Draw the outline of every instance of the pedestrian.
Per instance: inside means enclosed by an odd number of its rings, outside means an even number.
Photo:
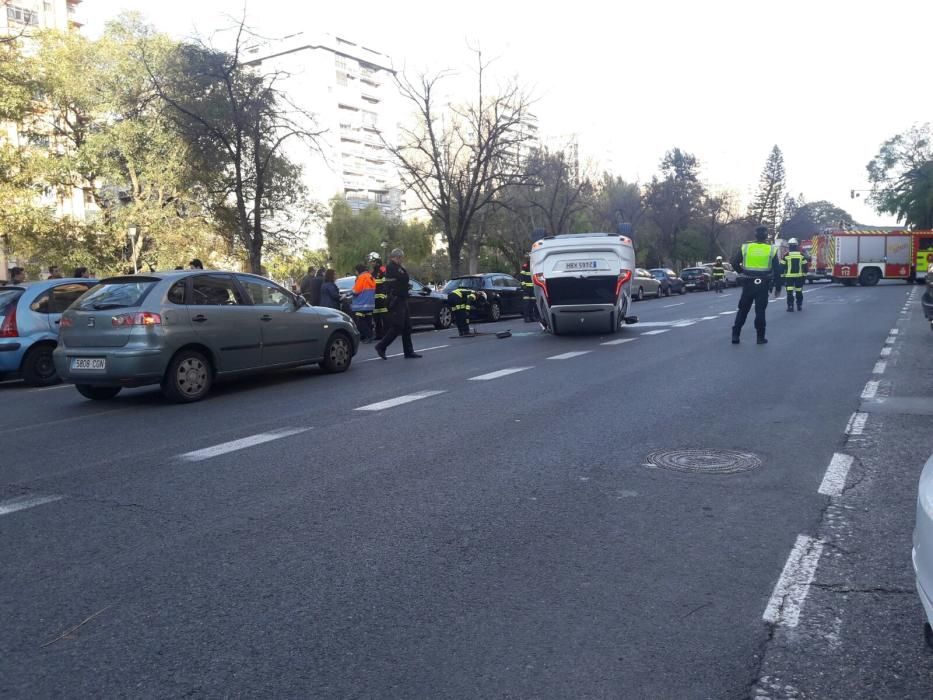
[[[383,338],[376,346],[377,353],[384,361],[386,358],[386,350],[398,336],[402,335],[404,357],[408,359],[415,359],[423,357],[414,351],[411,334],[412,328],[408,302],[410,286],[410,277],[402,262],[405,254],[400,248],[392,249],[389,257],[390,261],[385,269],[385,287],[387,310],[387,325],[386,332]]]
[[[357,276],[352,291],[353,295],[351,305],[354,320],[361,335],[362,342],[367,343],[371,342],[373,338],[373,327],[372,323],[375,306],[375,294],[376,284],[372,275],[364,264],[357,264],[356,269]]]
[[[326,308],[340,309],[340,291],[336,284],[336,272],[332,269],[327,269],[322,279],[321,296],[319,305]]]
[[[714,288],[717,293],[723,293],[723,289],[726,271],[724,267],[722,256],[717,256],[715,262],[712,267],[712,274],[714,282]]]
[[[316,272],[315,267],[311,266],[307,268],[307,273],[303,276],[299,282],[299,292],[310,305],[311,302],[311,294],[312,280],[314,280],[316,276]]]
[[[189,269],[196,270],[203,270],[204,266],[201,260],[197,258],[193,258],[189,263]]]
[[[49,272],[48,279],[62,279],[63,277],[58,266],[50,265],[49,268]]]
[[[374,327],[374,338],[379,341],[384,337],[386,329],[386,320],[388,312],[385,285],[386,269],[376,251],[369,254],[369,260],[372,267],[372,273],[375,284],[375,304],[373,317]]]
[[[6,284],[13,285],[18,285],[23,284],[26,280],[26,273],[23,267],[15,266],[9,269],[8,278]]]
[[[765,336],[766,324],[766,315],[770,285],[775,284],[779,285],[780,265],[776,248],[767,242],[767,228],[759,225],[755,230],[755,242],[745,242],[732,261],[733,267],[740,271],[738,280],[742,287],[742,291],[738,306],[738,310],[732,330],[732,344],[739,344],[741,331],[753,304],[755,308],[755,316],[754,325],[757,332],[757,344],[764,344],[768,342]]]
[[[521,267],[520,277],[523,294],[523,315],[525,324],[535,320],[535,314],[536,308],[534,290],[533,278],[531,273],[529,256],[527,256]]]
[[[90,276],[88,269],[85,267],[77,267],[74,269],[73,276],[75,278],[89,278]]]
[[[796,238],[792,238],[788,241],[789,251],[784,257],[781,263],[781,270],[787,293],[787,312],[794,312],[794,304],[796,300],[796,311],[802,311],[803,295],[803,283],[809,268],[809,264],[804,254],[799,251],[799,243]]]
[[[448,294],[448,302],[451,308],[454,320],[457,326],[460,337],[471,336],[470,319],[473,304],[476,300],[476,295],[471,289],[458,287],[452,290]]]

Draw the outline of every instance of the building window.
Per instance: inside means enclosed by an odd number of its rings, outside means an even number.
[[[7,5],[7,21],[27,25],[38,26],[38,14],[36,11],[12,5]]]
[[[378,115],[374,112],[364,110],[362,114],[362,118],[364,127],[375,128],[377,125]]]
[[[52,13],[53,11],[53,3],[49,0],[44,0],[43,6],[46,13]]]
[[[343,56],[337,55],[335,61],[337,70],[346,72],[349,68],[349,64],[347,58]]]
[[[341,71],[336,71],[336,82],[338,86],[348,86],[347,74]]]

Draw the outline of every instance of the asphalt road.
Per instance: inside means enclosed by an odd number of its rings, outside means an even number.
[[[90,403],[66,386],[38,390],[0,383],[0,697],[441,697],[698,698],[861,697],[929,697],[933,688],[910,567],[910,537],[917,476],[933,445],[929,417],[916,414],[933,387],[929,333],[903,283],[868,289],[808,285],[804,313],[786,314],[781,300],[769,306],[769,345],[756,346],[750,320],[740,346],[728,343],[737,290],[645,301],[635,307],[643,322],[612,336],[550,337],[518,319],[480,327],[485,331],[512,328],[513,338],[453,338],[450,331],[417,334],[424,359],[380,361],[366,345],[347,374],[332,376],[310,368],[226,384],[200,405],[169,406],[155,389],[127,390],[112,402]],[[747,453],[760,464],[738,473],[684,472],[646,465],[649,454],[661,450],[710,450],[698,467],[722,462],[724,450]],[[835,495],[824,495],[827,467],[843,451],[857,460]],[[814,586],[783,585],[795,551],[815,567]],[[854,413],[867,414],[858,437],[846,434]],[[883,405],[901,395],[918,401]]]

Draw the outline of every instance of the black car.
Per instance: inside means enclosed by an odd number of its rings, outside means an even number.
[[[654,268],[649,270],[650,274],[661,283],[661,294],[665,296],[669,296],[673,293],[682,294],[686,293],[686,287],[684,282],[672,269],[666,268]]]
[[[712,287],[712,275],[705,267],[694,267],[692,268],[687,268],[681,271],[680,277],[688,291],[709,291]]]
[[[496,321],[505,315],[521,315],[523,311],[523,292],[520,282],[512,276],[501,273],[488,273],[482,274],[463,276],[450,280],[442,291],[445,295],[454,289],[461,288],[471,289],[485,294],[479,296],[473,306],[471,318]]]
[[[413,325],[432,325],[440,331],[450,327],[452,320],[452,313],[447,301],[447,295],[434,291],[412,278],[410,284],[409,309]],[[336,280],[337,285],[340,290],[341,302],[341,310],[352,316],[352,289],[355,283],[355,277],[349,276]]]

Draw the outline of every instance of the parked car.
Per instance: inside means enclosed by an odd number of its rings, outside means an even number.
[[[925,637],[928,644],[933,647],[933,589],[933,456],[926,463],[919,478],[918,494],[913,535],[912,560],[915,573],[916,589],[925,612],[926,622],[924,626]]]
[[[926,278],[925,291],[921,298],[921,303],[924,313],[925,318],[930,322],[932,331],[933,329],[933,272],[928,272]]]
[[[660,299],[661,293],[661,287],[660,282],[645,269],[641,268],[636,268],[634,277],[632,283],[632,299],[635,301],[641,301],[650,295]]]
[[[723,262],[723,266],[725,270],[725,287],[736,287],[738,283],[738,274],[732,267],[731,263]],[[715,263],[706,263],[702,266],[707,269],[712,277],[712,268]]]
[[[712,277],[710,271],[704,267],[693,267],[682,270],[680,276],[687,291],[710,291],[712,283]]]
[[[67,278],[41,281],[17,286],[0,287],[0,377],[19,376],[30,386],[46,386],[59,382],[60,378],[55,368],[52,354],[58,342],[59,321],[62,313],[76,300],[96,284],[95,280],[79,278],[71,279]]]
[[[485,296],[479,295],[473,306],[471,318],[498,321],[503,315],[521,315],[523,311],[523,292],[520,282],[512,276],[501,273],[485,273],[487,274],[469,275],[451,279],[443,289],[442,293],[445,297],[451,290],[459,288],[465,288],[484,292]]]
[[[654,268],[647,271],[660,282],[663,296],[669,296],[673,293],[682,294],[686,293],[685,282],[679,278],[673,270],[668,268]]]
[[[329,373],[346,371],[359,347],[360,335],[349,317],[337,310],[308,306],[304,300],[265,278],[243,273],[190,270],[115,277],[102,280],[62,315],[59,342],[53,357],[59,375],[74,382],[79,393],[92,400],[112,399],[124,387],[160,384],[165,397],[176,402],[191,402],[205,398],[215,380],[263,370],[284,368],[316,363]]]
[[[452,313],[447,300],[447,295],[433,290],[416,279],[411,278],[410,285],[409,310],[413,326],[424,325],[430,325],[439,330],[444,330],[450,327],[452,320]],[[346,277],[336,280],[341,296],[341,310],[352,317],[351,300],[355,277]]]

